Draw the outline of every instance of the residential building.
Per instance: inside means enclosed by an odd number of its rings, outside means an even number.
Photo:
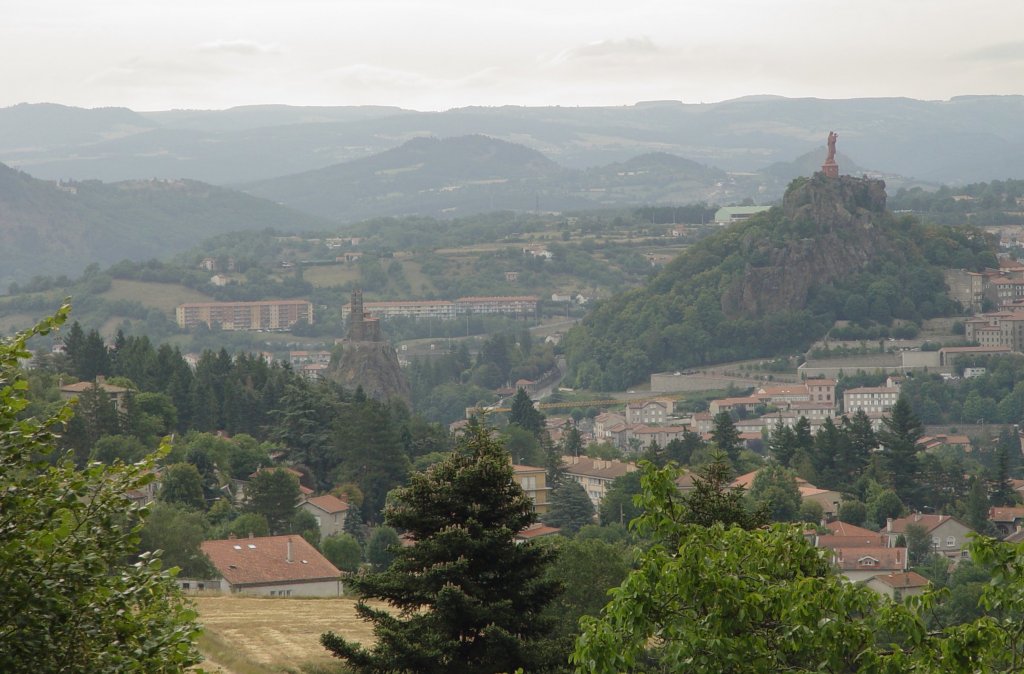
[[[313,515],[319,528],[321,540],[330,536],[343,532],[347,513],[349,506],[347,502],[327,493],[326,495],[309,497],[299,505],[299,508]]]
[[[929,580],[917,573],[912,571],[875,575],[865,583],[869,588],[898,602],[907,597],[923,594],[930,584]]]
[[[444,300],[401,300],[397,301],[363,302],[364,311],[380,319],[388,319],[399,317],[442,319],[450,320],[456,318],[456,307],[454,301]],[[341,318],[346,321],[351,312],[351,303],[341,306]]]
[[[969,357],[999,355],[1005,355],[1013,352],[1010,346],[995,344],[997,345],[981,346],[944,347],[939,350],[939,366],[943,368],[951,368],[955,365],[957,360],[963,357]]]
[[[587,457],[563,456],[562,460],[566,476],[584,487],[595,508],[599,506],[612,482],[619,477],[635,471],[637,467],[635,463],[616,460],[604,460]]]
[[[757,406],[765,404],[764,397],[752,396],[746,397],[734,397],[712,400],[709,404],[709,412],[714,415],[723,411],[730,412],[739,412],[743,413],[752,412]]]
[[[299,535],[278,536],[203,541],[201,549],[218,572],[219,578],[205,585],[204,589],[218,589],[223,592],[240,593],[275,597],[341,597],[343,590],[341,572],[309,543]],[[193,589],[187,579],[178,582],[186,590]]]
[[[832,548],[832,560],[839,572],[849,580],[855,582],[867,581],[876,576],[893,573],[904,573],[908,567],[907,547],[862,546],[861,547],[838,547]]]
[[[297,367],[308,364],[329,364],[332,356],[331,351],[308,351],[301,350],[297,351],[289,351],[289,362],[293,367]]]
[[[901,535],[905,535],[907,526],[913,524],[923,527],[932,539],[932,551],[953,559],[969,556],[966,547],[968,541],[967,535],[974,532],[970,527],[950,515],[940,515],[915,513],[908,517],[895,519],[889,518],[882,532],[888,539],[888,545],[895,546],[896,542]]]
[[[379,319],[387,319],[399,317],[445,319],[449,320],[468,314],[503,314],[523,316],[535,316],[538,310],[540,299],[536,296],[485,296],[483,297],[463,297],[453,301],[447,300],[407,300],[363,302],[364,311]],[[347,319],[352,310],[351,303],[341,307],[342,320]]]
[[[593,430],[595,438],[599,443],[610,439],[609,429],[626,424],[626,417],[621,414],[613,412],[604,412],[595,417]]]
[[[522,465],[513,465],[514,479],[533,502],[535,513],[540,514],[547,513],[549,508],[549,499],[551,488],[546,485],[546,469],[541,467]]]
[[[665,423],[674,410],[674,401],[670,399],[654,399],[652,400],[632,401],[627,403],[625,411],[625,423],[630,424],[661,424]]]
[[[305,300],[272,300],[274,301],[186,303],[178,306],[176,312],[177,325],[182,328],[192,328],[202,324],[212,327],[218,324],[222,330],[286,330],[299,322],[313,323],[314,319],[312,303]]]
[[[1014,533],[1020,529],[1024,523],[1024,507],[992,507],[989,511],[988,519],[1000,533],[1004,537]]]
[[[475,315],[486,314],[505,314],[523,316],[535,316],[538,312],[540,299],[536,296],[474,296],[458,298],[455,302],[457,315],[471,314]]]
[[[900,393],[900,385],[894,380],[890,379],[891,383],[880,387],[859,387],[848,389],[844,392],[843,401],[843,409],[846,414],[851,415],[858,410],[862,410],[868,413],[884,413],[889,412],[898,400]]]
[[[965,321],[965,339],[970,342],[975,342],[981,346],[1005,346],[1015,351],[1024,351],[1024,311],[1002,311],[978,315]]]
[[[125,409],[127,398],[130,392],[128,388],[108,384],[104,375],[97,375],[95,382],[81,382],[60,386],[60,394],[62,399],[69,400],[76,398],[84,392],[95,388],[106,394],[117,411],[123,413]]]

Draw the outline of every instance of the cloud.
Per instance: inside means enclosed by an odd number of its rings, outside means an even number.
[[[649,37],[632,37],[619,40],[606,40],[573,47],[560,52],[550,60],[550,64],[557,65],[575,63],[592,63],[596,61],[646,60],[659,55],[662,51]]]
[[[976,61],[992,61],[1003,62],[1024,61],[1024,41],[1014,41],[988,45],[978,49],[959,54],[957,60]]]
[[[198,45],[195,49],[201,53],[214,54],[229,54],[245,56],[253,56],[277,54],[282,53],[278,45],[267,45],[248,40],[237,39],[235,40],[218,40]]]

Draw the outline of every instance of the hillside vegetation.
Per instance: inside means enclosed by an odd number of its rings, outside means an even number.
[[[954,266],[976,269],[995,263],[991,242],[980,231],[925,225],[910,217],[896,217],[885,209],[884,182],[845,176],[835,181],[820,175],[792,182],[782,206],[730,227],[688,249],[643,287],[608,299],[567,336],[566,348],[576,385],[607,390],[623,388],[646,377],[650,372],[683,368],[736,359],[791,353],[826,333],[837,318],[888,324],[895,318],[914,321],[955,312],[960,308],[946,297],[941,269]]]
[[[91,181],[62,184],[40,180],[0,164],[0,285],[38,274],[76,274],[92,263],[108,265],[125,258],[139,260],[154,257],[162,258],[192,247],[199,241],[214,234],[242,230],[259,230],[272,227],[287,227],[295,229],[323,229],[324,222],[314,217],[294,212],[267,201],[233,191],[189,180],[148,180],[107,184]]]

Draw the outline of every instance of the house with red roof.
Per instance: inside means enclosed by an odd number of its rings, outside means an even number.
[[[342,573],[308,542],[299,535],[239,538],[204,541],[200,548],[218,572],[219,578],[205,584],[205,589],[219,589],[223,592],[251,594],[275,597],[337,597],[343,593]],[[188,591],[188,580],[180,580],[179,584]]]
[[[321,541],[325,538],[343,532],[349,504],[345,501],[329,494],[319,496],[309,497],[300,504],[299,508],[312,514],[316,520],[320,530],[320,537]]]
[[[952,516],[931,514],[914,513],[910,516],[896,519],[889,518],[882,532],[888,539],[888,545],[894,546],[901,535],[905,536],[907,527],[911,525],[921,526],[932,536],[932,551],[950,558],[957,559],[969,556],[965,547],[969,541],[968,534],[975,533],[973,529]]]
[[[906,597],[921,594],[929,587],[930,581],[916,572],[910,571],[877,575],[867,581],[866,585],[880,594],[887,596],[896,601],[900,601]]]
[[[908,559],[906,547],[858,546],[856,547],[838,547],[832,548],[832,560],[840,573],[853,582],[866,581],[880,574],[901,573],[907,571]]]
[[[1024,523],[1024,507],[1016,506],[1014,507],[991,507],[987,518],[995,527],[1000,533],[1004,537],[1016,532]]]

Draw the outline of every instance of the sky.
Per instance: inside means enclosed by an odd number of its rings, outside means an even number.
[[[688,103],[711,102],[751,95],[832,98],[901,96],[933,100],[971,94],[1024,94],[1024,1],[1003,0],[519,0],[515,2],[469,0],[0,0],[0,107],[26,102],[51,102],[84,107],[123,106],[138,110],[185,108],[217,109],[249,104],[334,105],[391,105],[423,111],[475,105],[627,105],[646,100],[678,100]]]

